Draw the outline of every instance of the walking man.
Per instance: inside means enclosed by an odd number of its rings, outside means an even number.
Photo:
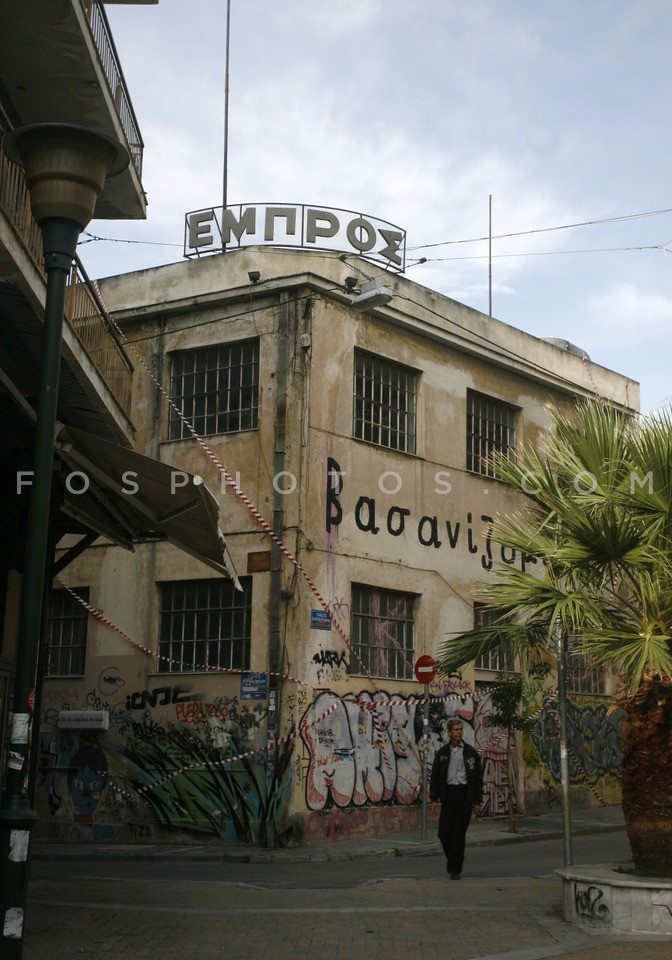
[[[483,791],[483,775],[481,757],[475,749],[463,741],[463,725],[461,720],[453,716],[447,723],[449,742],[436,753],[432,767],[430,779],[430,799],[441,803],[438,830],[438,835],[444,851],[451,880],[460,880],[465,852],[466,834],[472,814],[479,814]]]

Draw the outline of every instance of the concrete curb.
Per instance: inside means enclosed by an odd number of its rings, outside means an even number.
[[[326,845],[297,847],[293,849],[282,848],[270,850],[254,847],[183,846],[94,844],[88,845],[37,843],[33,844],[32,859],[44,861],[69,861],[90,862],[102,859],[113,861],[136,861],[250,863],[307,863],[412,856],[434,856],[443,853],[436,837],[424,841],[412,838],[405,842],[392,842],[388,836],[378,840],[363,838],[359,841],[339,841]],[[535,830],[522,829],[514,834],[507,831],[490,831],[487,836],[477,837],[478,826],[468,833],[467,847],[484,847],[562,839],[563,831],[554,828]],[[577,826],[572,829],[573,836],[623,831],[623,824],[595,823],[588,826]]]

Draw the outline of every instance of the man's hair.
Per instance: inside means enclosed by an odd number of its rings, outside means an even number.
[[[446,722],[446,726],[448,730],[451,730],[454,726],[459,725],[463,725],[463,721],[458,717],[450,717]]]

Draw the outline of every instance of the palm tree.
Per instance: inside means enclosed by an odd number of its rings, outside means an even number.
[[[447,639],[438,654],[439,673],[449,673],[497,646],[509,657],[519,656],[523,663],[541,651],[555,653],[559,630],[573,639],[573,649],[620,673],[622,684],[618,703],[627,713],[623,732],[622,803],[636,871],[645,875],[672,876],[672,418],[669,411],[637,420],[597,401],[551,413],[553,423],[537,450],[527,447],[515,461],[497,458],[498,476],[523,491],[526,497],[520,513],[495,519],[493,541],[538,559],[535,572],[500,564],[479,597],[497,616],[494,625]]]

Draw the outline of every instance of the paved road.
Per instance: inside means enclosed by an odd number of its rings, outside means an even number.
[[[175,860],[169,862],[101,860],[67,862],[67,880],[91,878],[125,881],[142,879],[146,881],[181,880],[188,882],[212,881],[252,884],[259,887],[292,889],[349,888],[368,881],[404,877],[423,879],[443,878],[445,870],[444,856],[429,855],[319,862],[295,863],[279,861],[274,863],[247,863]],[[557,839],[504,846],[469,847],[463,874],[465,878],[503,878],[553,876],[555,869],[563,864],[563,843]],[[620,831],[573,838],[574,863],[628,862],[630,858],[630,849],[625,832]],[[40,860],[33,863],[32,879],[62,882],[64,865],[56,861]]]
[[[583,960],[670,960],[671,940],[591,935],[565,923],[559,915],[560,881],[552,872],[562,858],[562,843],[557,839],[469,849],[465,879],[457,883],[446,878],[441,857],[412,856],[305,863],[248,863],[165,860],[72,860],[34,862],[26,927],[24,960],[243,960],[473,960],[542,960],[553,957]],[[627,841],[622,831],[575,840],[575,857],[628,859]]]
[[[525,908],[521,910],[519,881],[462,881],[458,886],[443,878],[431,880],[397,879],[374,881],[344,890],[271,890],[245,885],[218,882],[146,884],[142,881],[125,881],[123,888],[108,881],[68,882],[60,892],[38,885],[33,890],[33,908],[26,939],[26,960],[108,960],[131,957],[135,960],[183,960],[188,956],[204,960],[291,960],[298,957],[325,960],[432,958],[456,960],[531,947],[546,947],[557,943],[556,928],[564,926],[557,916],[547,914],[548,904],[557,901],[559,880],[547,878],[524,890]]]

